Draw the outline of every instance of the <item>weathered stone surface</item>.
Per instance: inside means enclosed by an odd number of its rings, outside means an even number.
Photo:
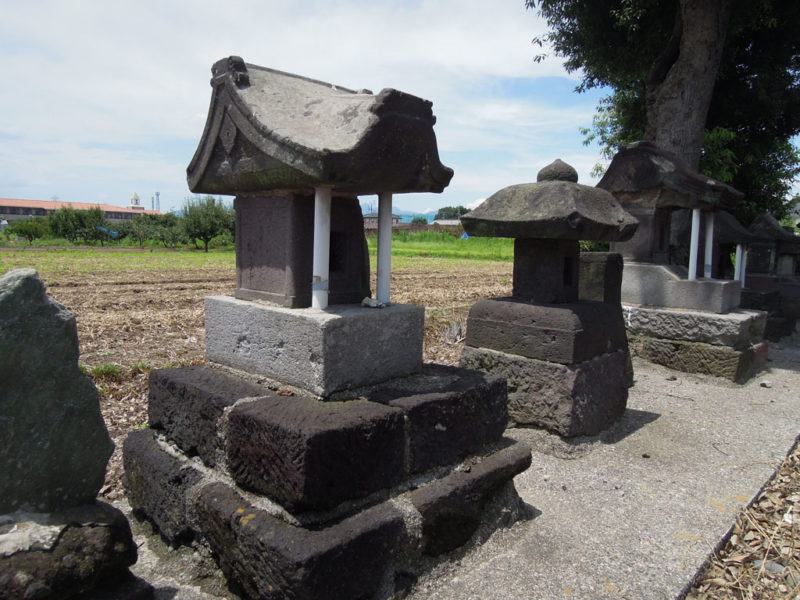
[[[291,598],[299,600],[346,600],[372,597],[376,592],[386,571],[402,530],[402,516],[386,502],[317,532],[291,526],[250,505],[229,487],[222,484],[213,484],[204,488],[199,495],[197,510],[202,531],[227,578],[238,585],[252,598]]]
[[[123,482],[128,499],[133,509],[148,516],[155,524],[161,533],[172,543],[179,543],[191,538],[194,534],[186,514],[186,494],[189,489],[201,480],[201,473],[176,457],[165,452],[157,442],[155,432],[149,429],[132,431],[127,437],[123,445],[123,457],[124,471]]]
[[[225,433],[228,468],[238,485],[266,495],[292,512],[332,508],[346,500],[360,498],[398,483],[404,474],[405,438],[403,413],[398,409],[362,400],[343,402],[322,402],[309,398],[269,396],[237,405],[230,412]]]
[[[767,314],[762,311],[739,310],[721,314],[697,311],[661,309],[623,305],[625,323],[631,335],[702,343],[730,347],[741,350],[761,341],[763,337]]]
[[[515,239],[514,249],[513,286],[512,294],[516,299],[539,304],[577,302],[579,294],[579,242],[575,240],[523,239]]]
[[[330,306],[324,311],[312,309],[291,309],[244,301],[224,296],[214,296],[205,298],[206,355],[209,361],[225,365],[251,373],[258,374],[326,396],[340,390],[372,384],[417,372],[422,368],[423,307],[395,304],[379,309],[343,304]]]
[[[198,455],[205,464],[211,466],[216,465],[218,452],[223,452],[222,444],[218,434],[218,422],[225,408],[231,406],[240,398],[261,396],[269,391],[267,387],[227,373],[221,369],[205,365],[171,369],[160,369],[151,371],[149,381],[148,422],[151,428],[161,431],[184,452],[190,456]]]
[[[741,290],[741,295],[740,308],[745,309],[764,311],[768,313],[774,313],[778,311],[780,298],[777,290],[762,290],[745,288]]]
[[[91,592],[96,586],[125,580],[130,576],[126,568],[136,562],[137,553],[128,522],[119,510],[101,502],[97,502],[47,514],[16,512],[0,516],[0,599],[49,599],[58,600],[76,596],[96,598]],[[147,586],[138,586],[137,596],[126,596],[127,599],[145,598],[153,591]]]
[[[559,239],[582,240],[628,240],[636,230],[637,221],[627,213],[611,195],[604,190],[567,181],[542,181],[544,182],[513,185],[494,193],[477,208],[460,219],[468,235],[496,237]]]
[[[436,555],[452,550],[465,543],[477,529],[485,503],[492,494],[516,475],[527,469],[531,463],[531,449],[519,441],[512,445],[472,463],[468,466],[445,477],[427,484],[411,493],[411,501],[422,516],[423,553]]]
[[[792,335],[795,331],[797,323],[797,319],[790,317],[778,315],[770,315],[768,317],[763,337],[770,341],[776,342],[784,337]]]
[[[310,307],[311,303],[312,259],[312,233],[314,225],[314,196],[310,193],[273,192],[268,194],[242,196],[235,198],[236,225],[237,285],[234,297],[245,300],[265,300],[292,308]],[[329,286],[329,304],[360,303],[363,298],[371,295],[369,281],[369,262],[362,213],[356,197],[334,197],[331,206],[331,232]]]
[[[508,383],[509,397],[508,406],[509,418],[517,423],[541,426],[564,436],[594,435],[611,425],[623,414],[627,403],[626,352],[621,350],[599,356],[573,366],[569,366],[505,353],[489,349],[464,346],[459,364],[463,367],[477,369],[505,377]]]
[[[777,286],[780,297],[779,312],[783,315],[797,319],[800,318],[800,279],[796,280],[780,279]]]
[[[310,189],[324,184],[336,191],[357,194],[372,194],[380,192],[441,192],[453,176],[453,171],[440,163],[433,126],[435,121],[429,101],[392,89],[385,89],[376,95],[366,90],[358,91],[246,63],[239,57],[231,56],[215,63],[212,68],[213,97],[203,136],[187,171],[189,187],[194,193],[235,194],[273,190]]]
[[[33,269],[18,269],[0,276],[0,462],[0,514],[20,509],[46,511],[93,502],[103,482],[107,463],[113,447],[100,412],[98,393],[90,379],[82,375],[78,367],[78,342],[75,318],[66,308],[47,297],[43,283]]]
[[[542,168],[537,174],[537,182],[546,181],[566,181],[574,183],[578,183],[578,173],[573,167],[560,159],[556,160]]]
[[[751,377],[766,364],[768,344],[765,340],[742,350],[736,350],[727,346],[717,346],[705,343],[657,339],[641,336],[630,336],[630,346],[632,354],[661,365],[680,371],[694,373],[703,373],[742,383]]]
[[[580,252],[579,299],[597,301],[619,306],[621,302],[621,288],[623,272],[623,260],[621,254],[609,252]]]
[[[422,472],[433,467],[452,463],[480,450],[486,445],[501,438],[508,421],[506,382],[501,378],[474,371],[449,367],[428,368],[425,374],[440,372],[446,377],[453,376],[457,378],[446,390],[412,394],[391,400],[388,405],[402,410],[406,420],[407,455],[407,470],[412,473]]]
[[[580,363],[599,355],[626,348],[626,336],[620,308],[606,303],[589,301],[564,304],[547,305],[531,304],[510,298],[480,300],[471,307],[468,319],[466,345],[475,348],[486,348],[510,354],[568,365]]]

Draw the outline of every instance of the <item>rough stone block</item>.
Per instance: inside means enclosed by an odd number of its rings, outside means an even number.
[[[197,511],[201,529],[227,578],[236,582],[251,598],[292,598],[298,600],[346,600],[372,597],[377,591],[403,528],[402,516],[386,502],[324,529],[313,531],[295,527],[251,506],[229,487],[222,484],[213,484],[203,488],[198,498]]]
[[[50,513],[34,513],[14,512],[0,517],[0,599],[31,599],[54,600],[71,597],[96,597],[92,591],[98,586],[130,577],[128,567],[136,562],[137,551],[128,522],[121,511],[105,503],[93,503]],[[152,588],[138,586],[141,593],[152,592]]]
[[[766,311],[768,313],[778,312],[780,296],[777,290],[758,290],[746,288],[741,290],[741,297],[740,308],[745,309]]]
[[[149,382],[148,422],[151,428],[164,431],[165,436],[189,456],[198,455],[206,465],[215,466],[217,458],[216,454],[223,451],[221,441],[218,435],[218,422],[225,408],[231,406],[240,398],[261,396],[268,392],[268,388],[240,377],[236,377],[218,368],[203,365],[173,369],[151,370]]]
[[[780,280],[777,286],[780,297],[779,312],[784,315],[795,318],[800,318],[800,280]]]
[[[623,260],[621,254],[609,252],[580,252],[579,299],[598,301],[619,306],[621,302],[621,289],[623,269]]]
[[[767,340],[775,342],[779,341],[783,337],[792,335],[796,330],[797,319],[780,315],[770,315],[767,319],[767,323],[765,329],[764,336]]]
[[[228,469],[239,486],[267,495],[291,512],[332,508],[346,500],[360,498],[398,483],[404,474],[405,438],[403,413],[398,409],[362,400],[343,402],[323,402],[307,398],[270,396],[236,405],[229,413],[225,435]]]
[[[586,301],[564,304],[545,305],[531,304],[509,298],[479,300],[470,310],[467,325],[467,347],[486,348],[510,354],[568,365],[583,362],[599,355],[626,348],[626,335],[620,307],[600,302]]]
[[[624,267],[621,294],[622,302],[628,304],[674,308],[722,313],[736,309],[740,303],[740,285],[738,281],[707,279],[687,280],[684,270],[667,265],[627,262]]]
[[[414,393],[391,400],[388,405],[401,409],[405,415],[408,446],[408,470],[413,473],[421,472],[436,466],[449,464],[478,451],[488,444],[501,438],[508,421],[506,382],[502,378],[471,370],[437,366],[425,368],[424,374],[431,384],[427,393]],[[438,376],[453,381],[442,390],[430,378]]]
[[[443,478],[429,483],[411,493],[411,501],[422,517],[423,552],[429,555],[437,555],[454,549],[468,541],[479,525],[484,506],[491,494],[531,465],[531,449],[523,443],[516,442],[511,445],[479,460]]]
[[[144,429],[131,432],[127,437],[123,445],[123,457],[124,471],[123,482],[130,505],[136,511],[146,514],[155,524],[161,533],[172,543],[179,543],[192,537],[194,533],[187,519],[186,512],[186,492],[203,478],[201,473],[182,460],[164,451],[158,443],[154,430]]]
[[[766,321],[767,313],[760,311],[738,310],[723,314],[697,311],[640,307],[624,305],[623,310],[625,322],[630,335],[705,343],[720,346],[728,346],[738,349],[744,349],[762,340]]]
[[[262,375],[327,396],[340,390],[372,384],[417,372],[421,369],[424,307],[395,304],[380,310],[353,305],[333,305],[323,311],[314,309],[289,309],[222,296],[205,298],[206,352],[208,360],[248,372]]]
[[[537,425],[567,437],[597,434],[621,417],[625,409],[628,395],[625,366],[627,353],[621,349],[575,365],[570,366],[504,353],[489,349],[464,346],[460,361],[461,366],[484,371],[505,377],[508,384],[508,404],[509,418],[519,424]]]
[[[708,374],[740,383],[745,381],[766,364],[768,348],[768,344],[765,340],[740,351],[727,346],[719,346],[698,342],[657,339],[641,336],[630,336],[631,350],[633,355],[678,371]]]
[[[78,342],[75,318],[65,307],[47,297],[44,285],[33,269],[17,269],[0,277],[0,381],[3,389],[0,398],[0,514],[21,509],[49,511],[93,502],[104,480],[106,465],[114,448],[101,415],[97,390],[89,378],[81,374],[78,365]]]

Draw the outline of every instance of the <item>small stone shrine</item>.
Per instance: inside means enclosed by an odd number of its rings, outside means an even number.
[[[17,269],[0,276],[0,429],[3,438],[0,447],[0,599],[117,598],[121,600],[143,600],[152,597],[152,587],[130,574],[128,567],[137,561],[137,552],[128,522],[121,511],[95,499],[104,481],[106,466],[114,448],[101,414],[97,388],[79,369],[77,328],[74,314],[46,296],[44,284],[33,269]]]
[[[649,142],[638,142],[624,147],[613,159],[597,187],[611,192],[623,207],[639,219],[641,224],[635,235],[628,241],[612,242],[611,249],[622,254],[625,262],[622,286],[622,301],[632,354],[680,371],[705,373],[741,382],[747,379],[766,362],[767,346],[763,339],[766,316],[764,312],[740,310],[741,275],[733,280],[713,279],[715,215],[720,209],[732,207],[743,195],[738,191],[691,169],[674,154],[662,150]],[[673,212],[684,209],[691,210],[688,256],[684,246],[670,246]],[[704,234],[702,263],[699,255],[701,222]],[[702,264],[702,276],[698,277],[698,266]],[[688,261],[688,267],[675,262]]]
[[[578,184],[574,168],[558,160],[538,172],[537,183],[513,185],[495,193],[476,209],[462,217],[462,223],[469,236],[515,237],[512,297],[481,300],[469,310],[466,342],[459,365],[505,376],[509,387],[509,415],[516,423],[542,426],[564,436],[593,435],[611,425],[625,410],[628,392],[626,335],[617,293],[615,302],[579,299],[581,262],[578,240],[625,240],[632,236],[638,224],[607,191]],[[605,256],[600,269],[608,268]],[[614,299],[613,289],[607,295]]]
[[[527,512],[511,480],[530,465],[530,448],[503,437],[507,421],[506,380],[477,371],[422,363],[423,308],[390,303],[389,286],[392,192],[441,192],[453,173],[439,162],[430,102],[388,88],[375,96],[249,64],[234,56],[213,65],[212,98],[206,128],[187,175],[193,192],[236,194],[237,285],[235,296],[206,298],[206,365],[151,372],[148,429],[131,433],[124,445],[125,485],[132,507],[149,518],[170,542],[207,544],[230,582],[244,597],[311,599],[387,598],[407,587],[442,554]],[[365,241],[356,194],[379,194],[379,218],[377,298],[370,297]]]
[[[757,217],[750,226],[749,230],[753,235],[758,236],[759,241],[753,244],[747,260],[746,277],[748,288],[747,301],[751,303],[753,308],[768,310],[770,314],[767,325],[767,337],[776,340],[795,331],[797,320],[800,316],[800,236],[795,235],[790,228],[785,228],[773,217],[766,213]]]

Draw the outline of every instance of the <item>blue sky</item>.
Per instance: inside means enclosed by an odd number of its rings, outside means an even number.
[[[508,185],[534,180],[538,169],[559,157],[577,168],[582,183],[594,184],[588,173],[600,157],[597,146],[583,147],[579,127],[589,125],[601,92],[574,94],[578,74],[567,74],[555,56],[536,65],[531,58],[539,51],[529,41],[546,29],[533,11],[525,10],[523,0],[371,0],[247,0],[175,2],[167,0],[130,2],[89,0],[19,2],[0,0],[0,53],[4,74],[0,90],[0,197],[127,204],[135,192],[149,209],[151,196],[160,191],[162,211],[180,207],[189,193],[184,173],[202,133],[210,97],[210,66],[217,60],[235,53],[246,61],[358,89],[394,88],[432,100],[441,160],[456,171],[451,184],[442,194],[395,195],[395,208],[420,212],[448,205],[469,205]]]

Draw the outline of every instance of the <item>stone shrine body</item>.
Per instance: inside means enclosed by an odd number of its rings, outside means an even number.
[[[454,173],[439,162],[431,103],[397,90],[357,91],[249,64],[234,56],[213,65],[211,106],[203,136],[186,174],[194,192],[235,195],[237,268],[236,294],[205,299],[207,365],[151,372],[148,429],[131,434],[125,444],[126,487],[132,507],[148,516],[173,544],[195,537],[211,549],[229,580],[236,581],[247,597],[322,599],[372,598],[411,581],[438,556],[467,542],[481,523],[502,513],[514,521],[526,512],[511,479],[530,465],[530,448],[503,437],[507,419],[506,382],[501,378],[476,371],[422,363],[424,308],[390,303],[389,292],[392,193],[442,191]],[[379,194],[377,299],[370,296],[368,259],[357,194]]]
[[[766,313],[739,309],[741,298],[742,265],[745,259],[741,244],[746,240],[739,240],[739,269],[732,280],[713,279],[715,214],[723,208],[730,208],[743,196],[738,191],[691,169],[678,157],[647,142],[638,142],[624,147],[613,159],[598,187],[610,191],[623,207],[639,219],[642,225],[630,241],[612,242],[612,251],[621,252],[625,261],[622,288],[622,302],[633,354],[677,370],[710,374],[741,382],[747,379],[766,362],[767,346],[763,339]],[[684,210],[692,211],[688,246],[670,246],[673,213]],[[702,247],[700,240],[701,223],[705,234]],[[688,267],[675,262],[687,261]]]
[[[576,170],[559,160],[539,171],[538,183],[513,185],[495,193],[476,209],[461,218],[465,231],[472,236],[515,237],[512,297],[483,300],[471,307],[467,325],[467,337],[460,365],[506,376],[509,383],[509,416],[518,423],[539,425],[565,436],[595,434],[611,425],[625,410],[629,380],[627,342],[618,293],[611,289],[600,301],[579,299],[581,266],[579,246],[580,239],[622,240],[630,238],[636,229],[636,220],[624,211],[609,192],[578,184]],[[604,270],[612,263],[605,259],[600,267]]]

